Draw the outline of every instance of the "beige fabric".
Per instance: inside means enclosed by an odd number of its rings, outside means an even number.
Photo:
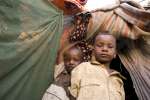
[[[54,75],[54,77],[55,81],[57,77],[62,71],[63,73],[63,71],[65,68],[64,63],[60,63],[60,64],[55,66]]]
[[[55,66],[54,77],[56,83],[50,85],[49,87],[44,94],[42,100],[69,100],[69,98],[66,93],[65,88],[64,90],[65,86],[65,83],[63,83],[66,82],[64,78],[60,77],[60,73],[62,76],[62,72],[63,73],[65,69],[64,70],[65,66],[64,68],[64,63],[62,63],[60,64]],[[60,81],[64,80],[64,82],[62,82],[62,85],[60,85],[60,82],[59,85],[56,85],[58,80]],[[62,78],[61,80],[59,79]],[[64,86],[64,89],[63,87],[62,86]]]
[[[118,72],[114,71],[109,74],[106,69],[102,66],[104,65],[92,64],[89,62],[85,62],[76,67],[72,72],[71,83],[70,91],[73,96],[77,98],[77,100],[125,100],[125,96],[124,92],[123,83]]]
[[[64,88],[61,87],[57,85],[53,84],[50,85],[50,86],[46,91],[43,96],[42,100],[69,100],[68,96],[67,96],[65,91]]]

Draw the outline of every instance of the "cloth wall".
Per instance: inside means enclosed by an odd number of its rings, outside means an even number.
[[[148,40],[143,40],[145,39],[141,38],[135,41],[130,40],[126,40],[124,41],[125,43],[125,48],[120,51],[119,56],[122,62],[130,74],[131,78],[132,78],[133,84],[134,87],[136,92],[139,99],[140,100],[149,100],[150,96],[149,93],[150,95],[150,73],[149,75],[150,69],[150,44],[146,43],[149,41],[150,41],[150,37]]]
[[[53,72],[57,50],[59,46],[60,38],[63,26],[63,13],[46,0],[0,0],[0,91],[0,100],[41,100],[43,94],[48,86],[53,80]]]

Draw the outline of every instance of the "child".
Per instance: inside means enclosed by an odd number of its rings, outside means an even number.
[[[94,41],[94,48],[93,52],[94,56],[92,58],[91,62],[87,62],[83,63],[78,66],[72,71],[71,80],[71,86],[70,91],[73,96],[78,100],[125,100],[124,88],[123,87],[123,82],[121,79],[122,76],[121,76],[119,72],[116,71],[109,68],[112,59],[116,57],[116,40],[114,36],[106,32],[104,32],[96,35]]]
[[[65,63],[59,64],[60,65],[56,66],[55,73],[55,82],[52,84],[51,85],[47,90],[42,99],[43,100],[69,100],[70,97],[70,100],[71,100],[75,99],[71,96],[69,91],[68,88],[70,86],[71,76],[70,74],[73,68],[74,68],[79,64],[82,62],[82,54],[81,50],[77,47],[73,45],[71,45],[70,47],[69,45],[69,49],[68,47],[63,54],[64,62]]]

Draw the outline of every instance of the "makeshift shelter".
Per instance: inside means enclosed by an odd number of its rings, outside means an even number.
[[[119,56],[122,62],[130,74],[137,94],[140,100],[148,100],[150,97],[150,81],[149,79],[150,75],[149,70],[150,72],[150,60],[149,62],[150,54],[150,14],[144,10],[139,6],[131,2],[126,2],[122,1],[118,4],[108,9],[100,9],[89,13],[85,13],[85,11],[82,7],[81,3],[76,2],[80,0],[66,0],[64,4],[64,0],[52,0],[52,1],[58,8],[51,4],[51,0],[33,0],[0,0],[0,27],[1,25],[0,34],[0,90],[0,100],[41,100],[43,94],[48,86],[53,80],[53,71],[57,53],[58,50],[61,56],[61,49],[68,45],[70,42],[70,36],[74,36],[79,37],[75,34],[72,33],[77,31],[76,23],[74,15],[79,12],[84,12],[76,15],[78,19],[78,16],[83,15],[79,19],[81,20],[81,24],[84,23],[85,30],[80,30],[86,35],[80,40],[90,40],[94,34],[101,30],[108,30],[118,38],[122,37],[126,37],[128,39],[121,40],[125,45],[120,49]],[[72,11],[67,11],[66,7],[79,8]],[[69,15],[64,15],[64,25],[63,22],[63,13]],[[82,21],[83,18],[87,19],[86,21]],[[72,4],[79,5],[74,7]],[[63,12],[58,9],[59,7]],[[60,59],[61,62],[61,57],[59,57]]]

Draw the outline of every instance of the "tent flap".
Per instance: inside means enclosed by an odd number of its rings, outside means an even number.
[[[44,92],[53,79],[53,67],[55,63],[56,54],[59,46],[59,42],[62,30],[63,22],[63,15],[61,11],[56,8],[50,3],[43,0],[0,0],[0,22],[1,20],[0,27],[1,27],[0,32],[0,89],[3,91],[0,91],[0,100],[40,100]]]

